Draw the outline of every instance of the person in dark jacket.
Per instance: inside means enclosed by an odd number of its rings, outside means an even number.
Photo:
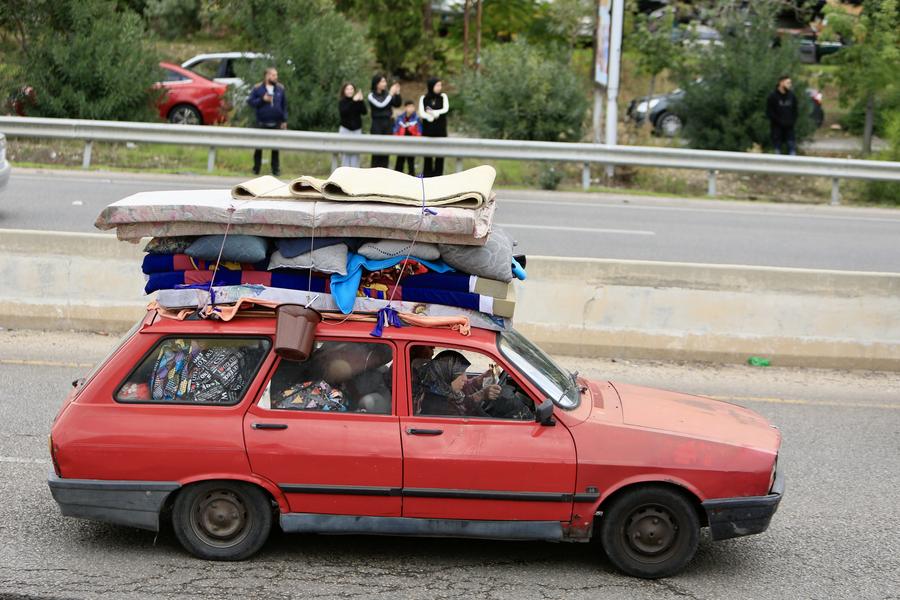
[[[397,136],[421,136],[420,121],[415,110],[415,104],[411,101],[407,101],[404,106],[404,111],[396,119],[393,130],[393,134]],[[408,164],[408,174],[415,176],[415,157],[398,155],[395,164],[395,170],[402,172],[404,168],[404,163]]]
[[[501,387],[495,384],[479,387],[478,382],[472,382],[466,372],[471,363],[459,352],[452,350],[443,350],[416,372],[418,378],[413,387],[414,414],[468,416],[488,416],[484,409],[485,402],[495,400],[500,396]]]
[[[442,92],[442,81],[437,78],[430,78],[427,82],[427,93],[419,98],[419,115],[422,120],[423,136],[428,137],[447,137],[447,119],[446,115],[449,110],[449,101],[446,94]],[[426,156],[424,160],[424,176],[429,177],[443,175],[444,158]]]
[[[348,135],[362,135],[362,116],[366,114],[367,110],[361,93],[354,84],[347,82],[342,86],[339,101],[340,126],[338,133]],[[341,166],[360,167],[360,154],[341,154]]]
[[[781,155],[784,148],[789,155],[796,155],[796,145],[794,128],[798,117],[798,101],[792,90],[792,82],[789,76],[784,75],[779,78],[776,88],[768,96],[766,108],[766,114],[770,122],[772,143],[776,153]]]
[[[367,98],[370,106],[372,119],[371,130],[372,135],[392,135],[393,115],[392,108],[400,106],[402,101],[399,83],[394,83],[388,91],[386,78],[380,74],[376,74],[372,80],[371,90]],[[372,155],[371,167],[389,167],[389,155]]]
[[[273,66],[265,70],[264,80],[255,86],[250,93],[247,103],[256,110],[256,127],[266,129],[287,129],[287,106],[285,89],[278,81],[278,72]],[[272,175],[280,176],[279,151],[273,149],[271,153],[271,163]],[[257,148],[254,152],[253,174],[259,175],[261,170],[262,150]]]

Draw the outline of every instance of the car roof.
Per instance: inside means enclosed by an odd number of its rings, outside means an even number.
[[[196,320],[179,320],[162,317],[149,310],[144,320],[139,332],[169,335],[215,336],[219,335],[238,336],[274,336],[276,328],[276,320],[274,316],[253,316],[240,313],[230,321],[219,321],[210,319]],[[405,326],[401,328],[384,328],[383,339],[408,341],[432,345],[459,345],[496,347],[496,332],[490,330],[472,327],[468,336],[464,336],[458,332],[443,328],[434,328],[415,326]],[[362,340],[378,340],[371,335],[375,322],[345,321],[324,320],[317,325],[316,331],[319,336],[347,337]]]
[[[268,58],[269,54],[254,52],[245,52],[236,51],[232,52],[208,53],[203,54],[199,54],[185,61],[181,65],[183,68],[188,68],[199,61],[228,58],[246,58],[250,59],[261,58]]]

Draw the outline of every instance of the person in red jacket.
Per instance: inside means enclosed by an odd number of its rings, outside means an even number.
[[[415,103],[411,101],[407,101],[404,106],[404,111],[397,117],[393,129],[393,134],[400,136],[422,136],[420,121],[415,109]],[[412,156],[402,156],[398,155],[395,164],[395,170],[403,172],[404,162],[408,165],[408,173],[411,175],[416,175],[415,168],[415,158]]]

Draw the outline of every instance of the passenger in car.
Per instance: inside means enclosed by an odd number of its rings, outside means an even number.
[[[483,410],[483,402],[495,399],[500,395],[501,389],[499,385],[493,384],[478,390],[478,383],[470,380],[465,370],[472,364],[460,353],[452,350],[444,350],[423,366],[413,376],[419,378],[417,389],[419,393],[414,393],[415,414],[469,416],[490,416]]]

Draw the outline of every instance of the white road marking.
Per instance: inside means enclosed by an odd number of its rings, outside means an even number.
[[[657,234],[653,231],[643,230],[613,229],[601,228],[588,228],[548,225],[508,224],[510,223],[498,223],[497,225],[504,228],[512,228],[542,230],[551,230],[577,232],[614,234],[629,235],[635,235],[654,236]]]
[[[762,206],[760,210],[745,210],[713,207],[707,208],[654,205],[624,204],[619,204],[571,201],[516,199],[510,198],[499,198],[498,202],[502,204],[537,204],[547,206],[566,206],[570,207],[610,209],[671,211],[718,214],[744,215],[776,218],[780,217],[806,219],[810,218],[826,220],[842,220],[900,224],[900,219],[889,217],[880,218],[874,217],[848,216],[815,214],[815,212],[803,213],[784,213],[776,211],[766,211]]]

